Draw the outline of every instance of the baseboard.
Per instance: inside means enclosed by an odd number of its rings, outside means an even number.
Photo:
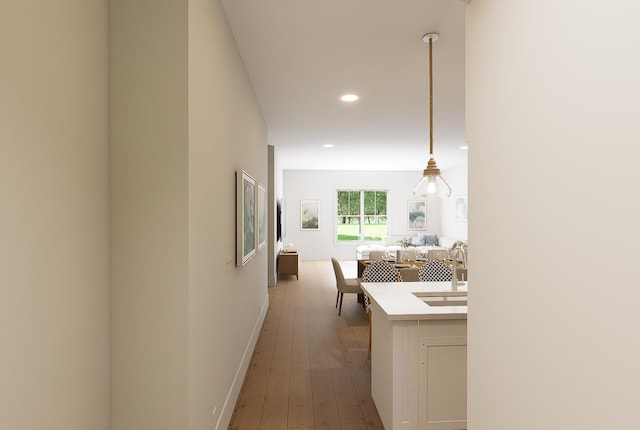
[[[270,274],[268,280],[268,287],[272,287],[276,285],[277,281],[277,276],[274,274]]]
[[[226,429],[228,428],[248,369],[252,356],[265,319],[269,304],[269,296],[266,295],[265,300],[261,307],[261,311],[258,317],[255,325],[235,375],[230,389],[215,426],[215,430]]]

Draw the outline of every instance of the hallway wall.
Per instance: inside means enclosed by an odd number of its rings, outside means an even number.
[[[637,265],[640,230],[636,211],[631,209],[640,181],[637,140],[640,131],[639,40],[636,33],[640,4],[627,1],[602,2],[485,0],[469,2],[466,13],[467,33],[466,40],[467,136],[469,143],[469,286],[468,409],[470,430],[636,429],[640,415],[637,403],[640,384],[637,311],[640,293],[633,269]]]
[[[187,429],[188,425],[189,232],[188,134],[187,1],[155,3],[144,1],[115,0],[111,2],[111,164],[112,364],[112,428],[119,430],[142,428],[167,429]]]
[[[110,429],[109,408],[110,353],[109,348],[109,149],[108,0],[36,1],[4,1],[0,3],[0,171],[0,343],[2,350],[0,361],[0,429],[105,430]]]
[[[267,184],[267,149],[265,124],[224,15],[218,0],[182,0],[162,3],[144,0],[112,0],[111,5],[112,52],[112,286],[113,429],[196,430],[225,429],[228,424],[268,305],[266,247],[245,266],[235,266],[235,172],[247,170],[261,183]]]
[[[263,248],[243,267],[235,267],[235,172],[248,171],[263,185],[267,186],[267,130],[257,101],[218,0],[189,0],[189,11],[189,220],[189,428],[193,430],[227,429],[268,305],[268,275],[267,246]]]

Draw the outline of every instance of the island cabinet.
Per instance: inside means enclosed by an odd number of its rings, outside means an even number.
[[[389,314],[389,309],[394,307],[401,308],[398,297],[392,305],[385,306],[385,301],[390,303],[391,295],[402,291],[380,292],[380,286],[375,293],[363,286],[372,301],[372,333],[371,380],[372,396],[386,430],[458,430],[467,428],[466,408],[467,404],[467,357],[467,334],[466,306],[430,306],[412,293],[406,299],[413,302],[410,307],[426,306],[424,315],[412,308],[404,315],[396,309]],[[429,314],[429,308],[433,308],[434,314]]]

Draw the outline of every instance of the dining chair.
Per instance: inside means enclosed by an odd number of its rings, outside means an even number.
[[[417,251],[414,249],[400,249],[396,251],[396,261],[399,262],[417,258]]]
[[[449,250],[443,249],[431,249],[427,251],[427,260],[431,261],[434,260],[443,260],[449,258],[450,254]]]
[[[403,279],[398,269],[392,264],[383,260],[379,260],[369,263],[363,272],[362,277],[362,282],[401,282]],[[369,318],[369,338],[368,355],[370,358],[371,352],[371,306],[366,292],[364,295],[364,305]]]
[[[398,269],[392,264],[383,260],[377,260],[369,263],[362,273],[362,282],[393,282],[402,281],[402,278]]]
[[[433,260],[427,262],[419,268],[418,273],[418,280],[422,282],[438,282],[451,281],[452,277],[452,268],[448,265],[438,260]]]
[[[383,259],[385,255],[385,251],[375,250],[369,252],[369,260],[372,261],[381,260]]]
[[[338,260],[332,257],[331,259],[333,267],[336,280],[337,293],[336,304],[336,308],[338,308],[339,313],[337,314],[341,315],[341,310],[343,299],[343,295],[346,293],[362,294],[363,292],[358,278],[345,278],[342,269]],[[338,301],[339,303],[339,309],[338,306]]]
[[[399,268],[399,271],[402,277],[403,282],[417,282],[418,280],[418,274],[419,268],[417,267],[410,267],[406,268]]]

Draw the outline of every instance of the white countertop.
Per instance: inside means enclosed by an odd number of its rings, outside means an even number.
[[[371,283],[363,282],[362,287],[372,301],[379,305],[386,314],[389,320],[420,320],[443,319],[467,319],[467,306],[456,305],[452,306],[432,306],[426,303],[421,297],[467,297],[467,285],[460,286],[454,291],[451,287],[451,282],[377,282]]]

